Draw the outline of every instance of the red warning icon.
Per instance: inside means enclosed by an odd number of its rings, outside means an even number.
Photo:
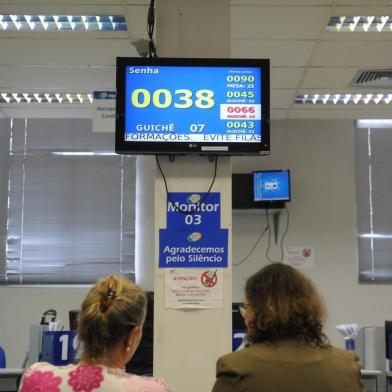
[[[216,284],[218,279],[217,274],[217,270],[213,271],[208,271],[210,270],[206,271],[201,275],[201,282],[203,285],[204,286],[210,288],[214,287]]]

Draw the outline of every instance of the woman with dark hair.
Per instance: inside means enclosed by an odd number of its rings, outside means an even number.
[[[246,299],[244,305],[243,314],[247,328],[247,348],[221,357],[217,363],[217,379],[213,388],[213,392],[338,392],[365,392],[360,377],[360,365],[354,353],[332,347],[323,332],[325,312],[320,296],[309,279],[295,269],[285,264],[275,263],[265,267],[248,279],[245,290]]]

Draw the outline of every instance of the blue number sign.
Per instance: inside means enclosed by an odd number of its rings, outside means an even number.
[[[228,229],[220,229],[220,193],[198,193],[176,192],[168,194],[167,205],[167,228],[159,230],[159,267],[164,268],[175,268],[182,267],[187,268],[204,267],[222,268],[228,266]]]
[[[41,360],[47,362],[51,363],[55,365],[65,365],[74,362],[77,348],[77,338],[76,331],[72,330],[73,331],[44,331],[42,338],[42,356]]]

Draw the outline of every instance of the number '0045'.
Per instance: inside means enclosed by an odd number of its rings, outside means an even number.
[[[214,93],[212,90],[204,89],[197,90],[194,98],[192,91],[187,89],[178,89],[174,91],[174,98],[175,102],[173,104],[173,96],[170,90],[164,89],[158,89],[152,92],[146,89],[135,89],[131,95],[131,105],[137,108],[146,108],[152,104],[157,108],[164,109],[174,105],[175,108],[184,109],[192,107],[193,105],[200,109],[209,109],[215,106]]]

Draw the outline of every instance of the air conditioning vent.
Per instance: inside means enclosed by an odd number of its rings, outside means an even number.
[[[382,88],[392,88],[392,69],[385,69],[383,70],[360,70],[356,75],[350,85],[351,87]]]

